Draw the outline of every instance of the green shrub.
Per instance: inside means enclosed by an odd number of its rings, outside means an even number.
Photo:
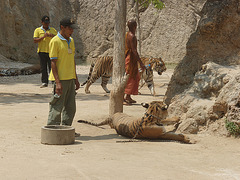
[[[235,136],[236,137],[240,135],[240,127],[234,122],[232,122],[226,119],[225,122],[225,126],[227,130],[228,130],[230,134]]]

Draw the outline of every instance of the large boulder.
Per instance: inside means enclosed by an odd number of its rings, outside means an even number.
[[[169,114],[172,116],[177,116],[181,117],[181,123],[178,128],[178,131],[185,133],[193,133],[193,134],[206,131],[211,132],[215,132],[219,134],[228,135],[224,125],[226,119],[230,121],[237,121],[240,125],[240,118],[239,113],[240,105],[239,107],[240,97],[240,66],[235,65],[229,66],[223,66],[212,62],[208,62],[202,66],[200,71],[195,74],[192,84],[183,92],[175,96],[174,97],[168,109]]]

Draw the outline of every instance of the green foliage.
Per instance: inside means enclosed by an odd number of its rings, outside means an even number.
[[[225,126],[227,130],[228,130],[230,134],[235,136],[235,137],[240,135],[240,128],[236,123],[226,120],[225,121]]]
[[[141,7],[142,6],[146,8],[151,4],[153,4],[155,8],[157,8],[159,10],[163,9],[165,6],[165,4],[160,0],[138,0],[139,3]],[[138,1],[136,0],[134,0],[136,1]]]
[[[160,10],[164,8],[165,6],[165,5],[162,1],[158,0],[152,0],[152,2],[155,8],[159,9]]]

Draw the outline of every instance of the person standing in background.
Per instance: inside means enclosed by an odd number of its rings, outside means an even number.
[[[137,51],[137,39],[135,35],[137,24],[135,20],[133,19],[132,19],[127,22],[128,29],[130,30],[126,33],[125,40],[125,70],[128,75],[129,73],[129,78],[126,85],[124,93],[124,98],[123,105],[131,105],[132,103],[136,103],[136,101],[131,98],[131,95],[137,95],[138,93],[138,89],[140,78],[139,72],[138,69],[138,63],[139,63],[142,70],[146,69],[140,58]]]
[[[57,30],[52,27],[49,26],[50,22],[50,19],[47,15],[43,16],[41,20],[42,26],[35,29],[33,39],[34,39],[34,43],[38,43],[38,47],[37,52],[40,58],[40,62],[42,78],[41,76],[42,86],[41,84],[40,88],[47,87],[48,85],[48,72],[50,72],[51,68],[51,62],[49,56],[49,44],[51,39],[56,35],[57,35]]]
[[[49,54],[51,61],[51,66],[52,68],[49,77],[49,81],[55,81],[54,86],[52,97],[50,101],[50,107],[47,125],[62,125],[71,126],[75,115],[76,109],[76,103],[75,98],[76,94],[76,90],[78,90],[80,86],[76,72],[76,65],[74,57],[75,53],[75,48],[74,41],[72,37],[73,32],[77,27],[73,19],[69,18],[63,18],[60,22],[60,32],[50,41],[49,50]],[[76,137],[81,135],[79,133],[75,133]]]

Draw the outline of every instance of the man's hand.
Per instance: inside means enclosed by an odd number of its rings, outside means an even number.
[[[44,34],[48,37],[53,37],[56,36],[50,33],[46,33]]]
[[[59,95],[63,94],[62,93],[62,89],[63,90],[61,82],[57,82],[59,83],[56,82],[56,87],[55,93]]]

